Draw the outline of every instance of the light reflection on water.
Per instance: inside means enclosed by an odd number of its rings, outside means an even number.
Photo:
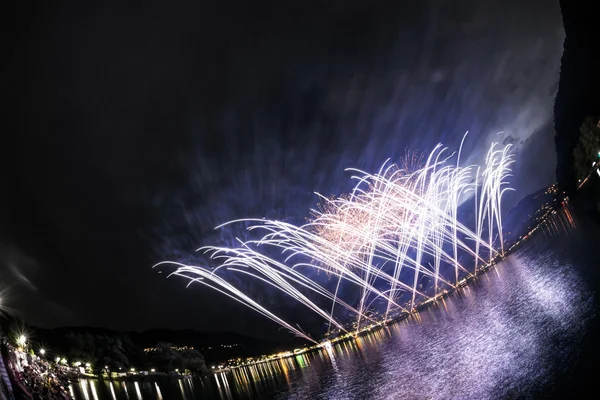
[[[130,399],[130,393],[135,392],[135,399],[263,398],[268,397],[283,399],[379,399],[412,398],[421,399],[444,398],[476,399],[513,397],[545,392],[559,375],[573,364],[584,336],[586,326],[594,315],[594,294],[579,271],[580,261],[574,244],[583,241],[571,209],[565,209],[543,225],[541,231],[522,249],[471,284],[411,318],[352,341],[343,342],[311,353],[216,374],[209,377],[173,381],[112,383],[85,381],[73,386],[77,399]]]

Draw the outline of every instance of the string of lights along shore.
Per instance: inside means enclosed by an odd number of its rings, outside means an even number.
[[[239,285],[240,279],[231,279],[232,273],[283,292],[324,319],[329,328],[328,333],[349,334],[416,310],[419,305],[433,301],[461,284],[504,254],[501,205],[503,196],[510,188],[508,182],[514,160],[508,145],[491,144],[483,165],[462,165],[460,156],[466,134],[458,150],[452,151],[440,143],[427,155],[417,156],[409,154],[398,163],[385,162],[375,174],[349,168],[356,182],[352,191],[342,196],[329,198],[318,194],[319,202],[305,225],[298,226],[278,220],[260,219],[241,219],[228,222],[215,229],[219,229],[232,224],[246,224],[251,236],[258,236],[249,240],[237,239],[237,247],[204,246],[198,249],[199,257],[211,257],[219,266],[188,265],[173,261],[163,261],[155,266],[169,264],[175,268],[171,274],[189,279],[189,284],[196,283],[207,286],[241,303],[284,327],[297,336],[316,342],[297,322],[289,322],[259,302]],[[342,287],[355,286],[353,299],[345,298]],[[374,302],[385,305],[379,313],[369,312]],[[345,323],[337,315],[354,315],[352,324]],[[459,210],[461,215],[470,215],[469,222],[459,220]],[[325,272],[327,284],[323,283],[323,275],[314,271]],[[465,204],[471,209],[463,211]]]

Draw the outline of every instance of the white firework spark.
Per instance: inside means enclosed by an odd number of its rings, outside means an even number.
[[[504,255],[501,203],[508,186],[513,160],[509,145],[503,148],[493,143],[487,155],[484,167],[460,165],[461,144],[458,154],[451,154],[440,144],[426,157],[421,165],[414,165],[420,158],[412,155],[398,165],[385,162],[376,174],[353,169],[357,183],[350,194],[334,198],[318,195],[322,202],[308,223],[302,226],[266,219],[242,219],[229,222],[218,227],[241,222],[249,224],[248,230],[263,233],[259,239],[242,241],[234,248],[208,246],[198,249],[221,264],[216,268],[188,265],[167,261],[156,265],[170,264],[176,267],[174,274],[210,287],[274,321],[298,336],[315,341],[306,333],[269,310],[225,278],[222,270],[255,279],[284,293],[305,306],[340,331],[349,330],[335,316],[336,308],[342,308],[356,315],[355,330],[360,330],[365,320],[370,324],[377,321],[368,315],[369,305],[378,299],[386,301],[385,320],[392,311],[413,312],[421,301],[436,300],[442,287],[455,288],[461,276],[475,275],[480,267]],[[459,207],[467,196],[473,196],[475,208],[474,231],[458,220]],[[358,286],[360,297],[356,306],[340,297],[341,284]],[[333,292],[308,276],[310,271],[325,271],[329,277],[337,280]],[[431,294],[419,283],[425,277],[434,282]],[[470,270],[460,262],[461,256],[474,260],[474,268]],[[442,265],[449,265],[453,271],[451,279],[442,275]],[[316,298],[326,299],[332,305],[326,309],[316,303]],[[402,303],[400,298],[405,292],[411,299]]]

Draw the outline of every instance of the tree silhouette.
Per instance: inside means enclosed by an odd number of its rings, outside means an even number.
[[[573,153],[574,159],[574,168],[577,179],[583,179],[589,172],[594,162],[600,161],[600,135],[599,118],[594,116],[587,116],[584,120],[580,128],[580,134],[579,141]]]

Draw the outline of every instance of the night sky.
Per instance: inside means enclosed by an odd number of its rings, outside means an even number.
[[[9,63],[1,82],[10,99],[7,115],[9,139],[2,142],[4,169],[0,207],[0,274],[4,305],[15,310],[29,322],[40,326],[87,325],[139,330],[158,327],[228,330],[265,337],[278,328],[219,295],[199,287],[185,289],[185,281],[152,271],[152,265],[165,259],[201,263],[205,261],[193,251],[204,244],[228,243],[242,232],[213,230],[216,225],[235,218],[264,216],[302,223],[317,200],[313,192],[336,195],[348,190],[347,166],[373,170],[389,157],[396,161],[408,148],[429,151],[438,141],[456,147],[465,131],[470,131],[465,152],[469,162],[479,162],[491,141],[515,144],[519,159],[513,183],[517,190],[511,202],[555,181],[556,156],[554,150],[552,116],[564,36],[558,1],[445,1],[407,2],[343,1],[203,2],[148,2],[128,5],[121,1],[94,7],[86,2],[45,2],[8,14],[19,28],[10,34]]]

